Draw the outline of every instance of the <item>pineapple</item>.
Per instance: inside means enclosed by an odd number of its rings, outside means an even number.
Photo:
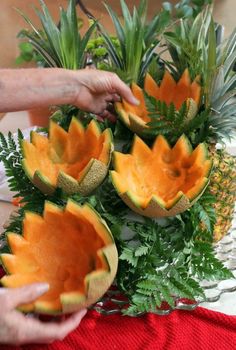
[[[115,33],[117,37],[117,45],[113,43],[111,38],[103,27],[99,26],[107,48],[111,69],[111,70],[116,72],[123,80],[129,83],[139,83],[143,80],[146,70],[153,60],[155,60],[157,47],[160,43],[159,35],[164,31],[169,24],[170,20],[170,12],[164,10],[154,15],[152,19],[148,22],[147,16],[148,4],[146,0],[140,0],[139,7],[133,6],[133,11],[130,11],[125,1],[126,0],[120,0],[122,15],[122,17],[115,13],[109,5],[105,5],[108,12],[114,25]]]
[[[197,76],[201,76],[202,96],[198,115],[194,118],[199,118],[200,122],[196,124],[196,130],[188,131],[187,124],[194,124],[193,120],[185,120],[186,123],[182,129],[180,124],[178,129],[187,134],[195,146],[201,142],[206,142],[209,146],[215,164],[209,189],[216,197],[215,209],[217,218],[214,230],[214,240],[218,240],[227,233],[231,225],[236,197],[235,181],[236,163],[234,158],[223,149],[220,151],[216,150],[216,144],[225,142],[226,138],[231,138],[236,130],[236,101],[234,97],[235,93],[236,75],[233,69],[236,58],[235,31],[228,40],[221,44],[222,28],[214,23],[212,15],[212,7],[208,6],[194,18],[182,18],[176,25],[171,27],[171,32],[165,32],[163,38],[173,62],[166,61],[163,57],[162,62],[171,72],[177,82],[187,68],[193,81]],[[149,55],[146,61],[138,60],[138,55],[133,54],[132,67],[136,67],[137,61],[140,68],[139,74],[131,71],[125,61],[128,55],[121,56],[124,52],[119,53],[106,38],[106,34],[104,34],[113,63],[133,82],[142,84],[142,79],[149,70],[153,73],[153,66]],[[121,47],[131,48],[131,44],[124,41],[131,36],[127,34],[127,27],[120,24],[117,17],[108,6],[111,17],[114,22]],[[145,49],[148,53],[157,41],[146,43]],[[154,71],[156,78],[160,73],[160,63]],[[174,139],[178,134],[174,127],[172,131]],[[162,120],[165,130],[170,126]],[[127,11],[123,12],[125,24],[126,22]],[[124,64],[118,64],[120,59]],[[120,1],[125,8],[124,1]]]
[[[171,33],[162,34],[169,22],[169,11],[163,11],[147,23],[146,18],[146,0],[141,0],[139,7],[130,12],[124,0],[121,0],[123,19],[119,18],[108,5],[107,8],[115,26],[118,45],[114,45],[110,37],[101,25],[97,24],[107,48],[108,55],[106,62],[111,70],[117,72],[127,82],[134,82],[142,87],[146,72],[150,73],[160,83],[165,67],[177,82],[187,68],[192,82],[197,76],[201,77],[201,99],[197,113],[191,118],[186,118],[186,104],[181,105],[180,110],[176,110],[174,104],[157,106],[161,122],[162,129],[159,133],[168,133],[168,140],[172,145],[179,132],[185,133],[194,147],[204,141],[209,144],[215,166],[211,179],[210,190],[218,197],[215,206],[217,217],[214,233],[216,241],[226,232],[231,224],[236,189],[235,178],[235,160],[223,150],[216,150],[216,144],[224,140],[226,136],[232,136],[232,131],[236,127],[235,116],[234,86],[236,78],[233,68],[236,56],[235,34],[224,44],[217,44],[215,28],[209,8],[194,19],[190,17],[180,20],[177,29],[172,22]],[[135,315],[148,311],[157,312],[164,300],[174,309],[178,300],[185,298],[196,300],[204,296],[199,280],[216,280],[233,277],[231,273],[214,257],[213,247],[209,242],[210,236],[205,240],[206,233],[212,233],[212,224],[214,220],[211,209],[212,197],[206,194],[193,207],[177,217],[160,224],[149,219],[135,218],[119,200],[119,211],[111,199],[112,188],[108,180],[102,189],[89,198],[76,197],[78,201],[89,200],[91,205],[96,206],[116,234],[115,239],[119,249],[120,261],[117,277],[118,288],[125,294],[131,305],[126,314]],[[77,27],[75,19],[75,0],[70,0],[67,14],[63,10],[59,28],[53,24],[43,0],[40,0],[43,12],[39,14],[43,27],[43,38],[37,30],[34,36],[28,35],[34,46],[42,55],[48,65],[76,69],[83,67],[86,61],[86,49],[92,29],[82,38],[77,35]],[[127,152],[133,134],[117,122],[114,128],[115,141],[125,140],[124,148]],[[173,63],[159,58],[155,48],[164,38],[168,45],[169,52],[173,59]],[[210,227],[199,231],[199,222]],[[109,196],[107,202],[102,196],[103,190]],[[69,117],[74,112],[69,105]],[[7,142],[2,141],[5,151]],[[33,191],[32,195],[38,197],[38,193]],[[207,152],[203,152],[200,158],[205,156]],[[57,201],[62,199],[58,193]],[[149,107],[153,104],[150,98]],[[188,167],[188,163],[184,162],[184,166]],[[119,214],[121,209],[124,215]],[[206,212],[206,221],[203,217]],[[204,205],[207,201],[206,211]],[[10,147],[12,152],[11,138]]]
[[[233,217],[236,194],[236,159],[225,151],[224,147],[220,150],[215,146],[220,143],[223,144],[227,138],[229,140],[235,135],[236,127],[236,101],[235,97],[236,91],[236,72],[233,70],[236,59],[236,48],[235,44],[236,34],[235,30],[227,40],[223,42],[218,38],[222,36],[222,28],[214,24],[211,13],[211,8],[207,8],[206,10],[199,14],[192,23],[188,20],[181,20],[180,24],[174,33],[167,33],[165,36],[169,46],[169,51],[173,59],[173,65],[177,72],[175,73],[180,73],[188,65],[190,71],[193,75],[200,74],[202,78],[202,109],[209,110],[208,120],[204,122],[201,128],[197,130],[194,136],[194,140],[198,142],[207,142],[214,161],[214,167],[209,188],[210,192],[214,194],[216,198],[215,208],[216,216],[216,222],[214,228],[214,240],[217,241],[227,234],[230,228]]]
[[[212,194],[214,194],[218,201],[214,205],[216,213],[216,221],[214,229],[214,240],[219,241],[230,229],[234,213],[234,209],[236,198],[236,159],[232,156],[228,154],[225,150],[214,150],[214,168],[209,188]]]
[[[172,64],[163,59],[162,63],[169,68],[176,81],[178,81],[188,67],[192,81],[198,76],[201,76],[202,94],[202,99],[200,105],[199,114],[195,117],[202,121],[202,125],[197,124],[196,129],[188,132],[187,124],[195,121],[186,120],[185,128],[178,127],[191,138],[194,146],[201,142],[205,142],[209,144],[214,163],[214,169],[212,175],[212,179],[209,188],[210,192],[214,194],[216,198],[215,210],[217,219],[214,229],[214,239],[217,241],[228,232],[231,224],[234,210],[234,203],[236,199],[235,179],[236,165],[235,159],[231,156],[223,149],[220,151],[216,150],[216,144],[220,143],[224,143],[227,138],[231,138],[236,130],[236,101],[234,97],[236,90],[234,86],[236,83],[236,75],[233,69],[234,64],[236,60],[236,48],[235,43],[236,35],[236,31],[232,33],[229,39],[221,44],[222,28],[214,23],[212,15],[212,6],[207,6],[195,19],[191,18],[182,18],[177,25],[172,27],[171,32],[165,32],[163,36],[168,48],[169,53],[173,60]],[[154,68],[146,64],[145,69],[141,70],[144,76],[149,69]],[[141,79],[135,79],[138,75],[132,75],[132,81],[140,83]],[[154,75],[158,76],[160,66],[155,69]],[[174,138],[177,132],[174,128],[171,131]],[[121,30],[116,24],[118,38]],[[170,126],[162,121],[165,130]],[[127,76],[127,71],[124,64],[123,69]],[[109,12],[114,21],[114,13]],[[122,47],[122,39],[128,37],[126,36],[120,38]],[[203,117],[207,114],[207,118]]]
[[[221,142],[228,138],[229,139],[233,136],[236,130],[236,101],[235,96],[236,90],[235,88],[236,74],[233,69],[236,58],[236,50],[235,46],[236,30],[231,35],[228,40],[218,45],[216,51],[217,55],[215,60],[217,69],[216,69],[212,79],[208,94],[209,102],[212,111],[209,120],[211,128],[211,135],[209,141],[214,146],[215,142]],[[214,229],[214,239],[217,241],[227,234],[231,226],[233,217],[236,198],[236,159],[223,149],[214,151],[214,169],[210,186],[210,190],[216,197],[217,201],[215,205],[216,215],[217,220]]]
[[[79,20],[77,16],[75,0],[69,0],[68,6],[65,11],[62,7],[60,10],[60,17],[59,24],[54,21],[44,0],[40,0],[41,10],[36,10],[36,13],[40,20],[42,28],[39,31],[29,18],[22,12],[18,9],[19,13],[30,27],[31,31],[27,30],[23,30],[20,32],[20,36],[27,39],[37,53],[41,56],[42,64],[51,67],[57,67],[75,70],[85,68],[87,61],[87,56],[86,47],[96,26],[96,23],[92,24],[83,36],[81,34]]]
[[[114,24],[118,45],[114,44],[108,34],[102,26],[95,22],[82,39],[78,31],[74,0],[70,0],[68,9],[66,13],[62,12],[60,29],[53,23],[47,8],[43,1],[41,0],[43,12],[39,14],[44,29],[46,40],[41,37],[39,31],[35,32],[36,37],[28,36],[34,47],[44,58],[48,65],[76,69],[84,67],[86,59],[86,46],[97,24],[107,48],[108,55],[107,62],[111,70],[116,72],[127,82],[137,83],[142,85],[147,71],[154,73],[155,77],[162,78],[163,66],[169,69],[177,82],[187,68],[193,81],[197,76],[201,76],[202,96],[197,117],[203,124],[188,132],[187,123],[194,125],[194,121],[187,119],[183,131],[195,146],[201,142],[208,143],[213,156],[215,165],[209,190],[217,197],[215,206],[217,217],[214,233],[215,240],[219,239],[228,232],[232,219],[234,204],[236,197],[234,174],[236,170],[235,159],[228,154],[224,150],[216,151],[215,144],[224,142],[227,137],[231,137],[236,129],[236,102],[234,96],[236,92],[236,75],[233,69],[236,58],[236,30],[226,42],[220,43],[218,39],[220,31],[213,21],[211,7],[207,7],[195,18],[189,17],[180,19],[178,24],[171,26],[171,32],[165,32],[170,20],[170,15],[168,11],[162,11],[154,16],[148,24],[146,19],[147,5],[146,0],[141,0],[139,7],[130,12],[124,0],[121,0],[123,19],[119,19],[118,15],[106,4],[106,8]],[[159,59],[155,48],[164,41],[167,45],[168,50],[173,62]],[[69,33],[64,32],[69,22],[71,24]],[[34,31],[35,27],[27,20]],[[175,138],[176,130],[172,130]],[[206,119],[203,113],[208,114]],[[165,127],[169,127],[168,122]]]

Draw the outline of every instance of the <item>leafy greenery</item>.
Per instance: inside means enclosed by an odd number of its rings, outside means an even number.
[[[120,256],[117,278],[117,285],[120,290],[128,299],[129,305],[128,309],[124,308],[123,313],[130,315],[136,315],[142,312],[154,311],[165,301],[173,308],[176,298],[188,298],[192,300],[198,298],[204,298],[204,294],[199,284],[199,280],[206,279],[221,279],[231,277],[231,273],[215,258],[212,242],[212,234],[215,221],[215,213],[213,209],[214,197],[209,193],[205,193],[191,209],[176,217],[167,219],[163,222],[159,222],[139,216],[131,212],[117,194],[108,177],[105,182],[90,196],[86,197],[76,194],[70,197],[79,203],[89,202],[100,214],[109,226],[114,236]],[[43,211],[45,199],[64,207],[68,197],[59,190],[52,196],[47,196],[41,193],[28,179],[22,167],[22,153],[20,147],[23,137],[22,133],[19,130],[17,142],[11,133],[6,137],[0,134],[0,160],[3,160],[11,190],[16,192],[16,197],[22,197],[23,207],[19,209],[18,215],[12,217],[5,231],[10,231],[20,233],[25,210],[33,211],[41,214]]]
[[[36,51],[35,50],[31,43],[26,41],[23,41],[19,43],[19,49],[20,53],[16,59],[15,62],[17,65],[20,65],[26,62],[37,62],[37,65],[40,66],[45,66],[44,60],[43,59],[41,55]],[[24,38],[24,32],[23,34],[22,31],[18,34],[18,38]]]
[[[192,80],[199,74],[203,80],[202,82],[204,86],[208,85],[211,74],[214,71],[215,65],[214,46],[216,41],[215,34],[214,25],[211,12],[212,12],[211,7],[207,7],[204,11],[200,12],[195,19],[191,18],[183,18],[172,27],[172,31],[164,33],[164,37],[167,43],[169,52],[173,61],[170,66],[178,78],[182,75],[183,71],[188,67]]]
[[[53,196],[47,196],[40,192],[32,183],[26,175],[26,174],[22,167],[22,160],[23,158],[21,150],[21,143],[23,139],[23,135],[19,129],[17,140],[14,138],[13,134],[9,132],[8,136],[6,137],[0,132],[0,161],[3,162],[8,180],[8,184],[11,191],[15,193],[14,197],[21,198],[21,201],[24,206],[20,208],[17,213],[14,213],[12,218],[9,222],[7,226],[5,231],[11,231],[19,233],[21,232],[21,228],[22,222],[24,216],[24,212],[27,210],[35,212],[42,214],[45,200],[49,200],[59,204],[63,204],[62,194],[59,189]],[[3,236],[3,240],[5,240],[5,236]]]
[[[170,143],[174,144],[183,133],[191,140],[193,145],[195,145],[205,140],[205,130],[208,124],[207,123],[209,116],[210,110],[204,110],[198,113],[194,116],[189,116],[189,112],[186,101],[178,111],[173,104],[168,105],[163,101],[157,100],[153,97],[145,93],[145,100],[147,109],[151,120],[148,124],[150,128],[149,134],[155,136],[161,134],[165,136]]]
[[[31,40],[27,42],[20,42],[19,47],[20,53],[16,60],[17,65],[26,62],[36,61],[39,66],[43,66],[47,65],[43,56],[37,52],[36,44],[32,45],[31,43],[32,37],[37,42],[39,38],[38,36],[38,32],[40,33],[41,37],[45,37],[43,41],[47,41],[47,36],[46,38],[44,31],[36,30],[30,31],[23,30],[19,33],[18,37],[22,39],[27,39]],[[207,4],[211,4],[212,0],[183,0],[178,3],[174,5],[169,2],[163,2],[162,4],[163,10],[172,15],[173,19],[178,18],[195,17],[203,8]],[[90,39],[87,44],[86,51],[91,58],[96,67],[100,69],[109,69],[109,65],[106,61],[108,52],[104,41],[104,37],[100,35],[100,31],[97,29],[95,37]],[[111,42],[118,52],[120,47],[119,39],[114,36],[110,36]],[[82,27],[83,23],[81,19],[77,17],[78,30]],[[91,23],[91,18],[95,18],[90,13],[89,17]],[[24,16],[29,24],[29,19]],[[40,45],[44,44],[40,41]],[[89,14],[85,11],[86,15]],[[122,75],[121,70],[120,73]]]
[[[217,140],[229,133],[235,125],[235,108],[233,100],[236,79],[233,70],[236,58],[235,40],[236,36],[235,31],[228,41],[218,44],[216,31],[217,27],[213,20],[210,6],[198,15],[200,8],[212,1],[194,0],[182,0],[174,7],[167,2],[163,3],[164,10],[153,17],[148,25],[146,20],[147,4],[145,0],[141,0],[139,7],[130,12],[124,0],[121,0],[122,19],[107,5],[105,6],[114,24],[117,37],[112,37],[95,21],[84,36],[80,36],[74,0],[70,0],[67,11],[61,10],[60,25],[55,24],[43,0],[40,0],[42,11],[36,10],[43,27],[42,31],[37,30],[28,18],[23,15],[33,32],[24,31],[20,34],[29,39],[33,46],[22,45],[23,59],[29,60],[36,53],[48,66],[75,69],[83,68],[89,53],[99,68],[105,67],[116,72],[127,82],[134,81],[142,85],[143,76],[148,69],[156,79],[160,79],[166,66],[177,80],[188,67],[193,80],[198,75],[202,77],[203,93],[202,103],[196,115],[189,116],[187,103],[183,104],[180,110],[176,110],[173,104],[168,105],[149,96],[145,96],[146,104],[151,120],[149,124],[152,135],[162,134],[173,144],[184,132],[194,146],[206,140]],[[121,309],[124,314],[135,316],[143,312],[154,312],[166,302],[171,308],[180,297],[192,300],[204,299],[204,292],[200,285],[201,280],[217,280],[231,278],[232,275],[215,256],[213,245],[213,233],[216,217],[214,206],[216,198],[207,191],[201,197],[189,210],[172,218],[157,220],[142,217],[132,212],[121,200],[108,177],[98,189],[89,196],[83,197],[79,193],[69,197],[81,204],[88,202],[98,211],[113,233],[119,254],[119,267],[116,280],[117,287],[128,299],[128,308]],[[22,206],[6,226],[5,233],[9,230],[21,234],[25,209],[43,214],[45,199],[64,207],[68,197],[59,188],[52,197],[44,195],[31,183],[22,167],[22,153],[21,146],[23,135],[19,130],[17,141],[10,132],[7,138],[0,133],[0,160],[3,161],[11,190],[16,192],[15,196],[21,198]],[[71,118],[75,115],[86,125],[94,116],[89,114],[81,115],[79,110],[71,106],[62,106],[58,112],[52,118],[67,131]],[[134,134],[128,130],[119,121],[111,127],[116,142],[123,142],[123,152],[128,151]],[[169,31],[164,34],[172,61],[161,61],[155,50],[172,17],[181,17],[180,21],[176,21]],[[109,120],[101,124],[107,128]],[[7,245],[2,249],[7,250]]]
[[[227,139],[230,141],[236,134],[236,110],[235,106],[236,84],[236,74],[235,70],[236,56],[236,48],[235,44],[236,34],[236,30],[234,30],[227,40],[223,41],[214,48],[215,52],[215,69],[209,84],[208,101],[211,111],[209,122],[211,130],[209,134],[209,139],[219,142]]]
[[[177,4],[173,5],[172,3],[166,1],[162,3],[162,7],[166,10],[170,12],[174,18],[186,18],[190,17],[195,18],[203,9],[206,5],[212,4],[213,0],[182,0],[177,3]]]
[[[105,40],[103,36],[101,35],[99,30],[98,29],[94,31],[94,35],[93,36],[89,41],[87,45],[86,50],[88,55],[91,59],[91,61],[96,68],[104,70],[110,70],[110,64],[108,58],[108,51],[107,49]],[[114,36],[110,36],[110,39],[113,44],[114,48],[115,46],[118,51],[120,46],[118,39]]]
[[[112,40],[103,27],[99,24],[100,29],[106,43],[108,52],[112,65],[113,70],[118,73],[123,72],[127,82],[141,82],[144,75],[155,53],[156,48],[160,41],[158,37],[165,29],[169,23],[170,17],[168,11],[163,11],[153,17],[153,19],[147,24],[146,14],[147,12],[147,0],[141,0],[138,8],[134,7],[132,15],[124,0],[121,0],[122,18],[117,15],[109,5],[105,5],[114,25],[116,31],[116,35],[119,42],[119,47],[113,44]]]
[[[119,289],[128,298],[129,308],[123,307],[122,313],[133,316],[145,312],[154,312],[161,307],[164,301],[168,303],[170,307],[174,307],[176,299],[187,298],[191,300],[204,299],[204,292],[198,282],[204,279],[213,280],[223,279],[232,277],[232,275],[215,256],[212,244],[212,234],[216,218],[213,206],[216,200],[214,196],[207,191],[191,209],[176,217],[160,222],[134,215],[130,211],[116,193],[108,179],[93,197],[90,202],[107,222],[115,238],[119,254],[119,267],[117,277],[117,285]],[[87,199],[79,199],[83,201]]]
[[[194,19],[190,18],[181,19],[173,28],[173,31],[164,33],[164,36],[168,46],[169,51],[173,61],[167,64],[177,79],[188,66],[192,79],[200,75],[202,82],[202,108],[209,112],[206,126],[201,125],[201,132],[203,132],[204,139],[209,142],[221,142],[226,139],[230,139],[235,136],[236,125],[235,112],[236,76],[234,69],[236,58],[236,50],[235,43],[236,33],[235,29],[227,40],[222,41],[222,28],[214,23],[211,6],[207,8]]]
[[[204,299],[204,292],[199,285],[199,281],[203,279],[211,280],[229,278],[233,275],[215,258],[214,251],[212,244],[212,231],[215,218],[212,208],[213,198],[208,192],[188,211],[172,219],[167,219],[165,223],[160,224],[150,219],[144,219],[143,223],[128,220],[124,226],[133,232],[128,240],[122,236],[116,237],[117,242],[120,253],[120,259],[117,280],[118,287],[123,291],[128,298],[130,303],[128,309],[123,310],[124,314],[133,315],[143,312],[156,311],[156,309],[161,307],[164,301],[168,303],[170,307],[174,307],[176,298],[187,298],[193,300],[199,299]],[[200,221],[203,225],[198,225]]]
[[[19,12],[30,26],[33,32],[27,31],[28,30],[21,31],[21,35],[27,38],[33,47],[44,60],[49,67],[59,67],[76,70],[84,67],[86,63],[86,47],[93,31],[95,29],[96,23],[93,24],[87,31],[83,37],[80,34],[78,24],[78,20],[76,12],[75,0],[70,0],[66,12],[62,7],[60,11],[60,25],[54,22],[46,5],[43,0],[39,0],[42,8],[42,12],[35,8],[35,10],[41,22],[43,30],[41,31],[36,28],[29,18],[18,9]]]

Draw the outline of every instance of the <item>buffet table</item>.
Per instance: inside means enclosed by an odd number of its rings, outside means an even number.
[[[82,321],[79,327],[62,341],[57,341],[49,345],[37,345],[31,344],[19,347],[0,346],[0,350],[17,350],[21,349],[28,350],[97,350],[109,350],[113,349],[126,350],[158,350],[195,349],[202,350],[212,349],[227,350],[236,348],[236,290],[236,283],[235,288],[231,288],[230,293],[224,293],[215,303],[213,302],[202,304],[192,311],[180,310],[173,311],[168,315],[163,316],[152,314],[147,314],[135,318],[124,316],[117,314],[106,316],[90,310]],[[18,126],[22,129],[29,127],[29,121],[26,113],[15,113],[6,115],[0,122],[0,129],[2,132],[11,131],[15,132]],[[0,187],[0,226],[2,231],[2,225],[8,217],[13,208],[12,204],[6,201],[7,195],[5,186]],[[233,145],[232,152],[236,151]]]

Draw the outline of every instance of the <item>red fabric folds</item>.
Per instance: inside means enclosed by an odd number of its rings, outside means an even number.
[[[134,318],[118,315],[107,316],[101,315],[94,311],[89,311],[77,329],[69,335],[62,341],[57,341],[49,345],[28,345],[17,347],[0,346],[0,350],[105,350],[111,350],[115,349],[120,350],[185,350],[206,350],[210,349],[219,350],[225,350],[236,349],[236,316],[229,316],[199,307],[193,311],[175,311],[167,316],[159,316],[152,314],[148,314],[138,318]]]

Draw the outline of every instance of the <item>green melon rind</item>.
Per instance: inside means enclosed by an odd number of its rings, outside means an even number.
[[[134,114],[132,113],[128,113],[123,109],[117,106],[116,111],[118,114],[120,120],[132,131],[140,136],[142,136],[148,138],[155,138],[156,136],[157,135],[151,133],[152,129],[140,118]],[[191,98],[188,98],[187,101],[186,124],[193,119],[196,115],[198,111],[198,106],[196,102]]]
[[[173,206],[173,207],[167,210],[157,201],[154,195],[145,209],[143,209],[137,204],[139,203],[134,202],[133,196],[130,193],[126,192],[127,193],[120,194],[120,196],[130,209],[139,214],[146,217],[155,218],[167,217],[174,216],[188,209],[191,205],[191,204],[188,198],[183,194],[179,199]]]
[[[85,196],[90,193],[100,185],[105,178],[107,174],[108,170],[108,165],[106,165],[100,161],[96,159],[91,159],[88,164],[84,170],[83,177],[78,181],[63,172],[59,172],[58,176],[57,185],[58,187],[62,188],[64,192],[70,195],[75,193],[79,193]]]
[[[35,186],[43,193],[48,195],[52,195],[55,191],[56,190],[56,186],[53,186],[50,182],[50,180],[39,171],[35,171],[34,175],[31,181],[32,181]]]
[[[88,274],[85,279],[85,283],[87,287],[87,293],[86,298],[82,298],[80,293],[63,293],[61,296],[61,301],[62,305],[63,313],[69,313],[77,311],[88,307],[95,303],[103,296],[110,286],[115,278],[118,266],[118,253],[115,244],[111,244],[102,249],[102,252],[106,260],[109,261],[110,272],[101,271],[99,272]]]
[[[76,193],[80,193],[83,195],[87,195],[93,191],[97,187],[101,184],[105,177],[108,171],[108,165],[106,165],[100,161],[96,159],[91,159],[87,166],[83,171],[84,173],[82,178],[78,181],[69,175],[63,172],[59,172],[57,182],[57,186],[51,185],[49,179],[43,175],[40,171],[35,171],[33,178],[28,175],[28,176],[35,186],[43,193],[48,195],[52,195],[55,191],[57,187],[62,188],[64,192],[70,195]],[[27,170],[24,171],[27,173]]]
[[[111,243],[106,246],[99,251],[100,255],[105,259],[109,267],[110,271],[106,271],[102,270],[98,271],[94,271],[87,275],[85,279],[85,283],[87,290],[87,295],[77,292],[62,293],[60,298],[62,306],[62,310],[57,311],[57,313],[68,313],[75,312],[88,307],[97,302],[104,294],[108,289],[112,283],[116,275],[118,267],[118,252],[115,243],[114,238],[106,222],[94,208],[88,203],[82,205],[88,207],[97,215],[98,219],[104,227],[106,229],[107,233],[111,239]],[[37,311],[39,312],[48,314],[50,310],[46,308],[42,308],[43,305],[37,305]],[[67,201],[73,203],[80,207],[82,207],[78,203],[71,199]]]
[[[28,170],[27,163],[26,165],[27,160],[25,159],[22,160],[22,166],[27,176],[34,185],[43,193],[48,195],[52,195],[55,191],[57,187],[61,188],[69,195],[76,193],[80,193],[83,195],[88,195],[94,190],[102,183],[106,176],[108,171],[111,159],[114,148],[112,131],[110,129],[106,129],[109,131],[109,146],[107,151],[108,153],[108,160],[107,164],[105,164],[99,160],[95,159],[91,159],[83,171],[83,175],[79,182],[72,177],[63,172],[58,173],[57,186],[53,186],[48,178],[43,175],[40,171],[36,171],[33,176]],[[98,130],[101,130],[99,125],[97,122]],[[22,152],[24,157],[23,145],[22,143]]]
[[[144,122],[143,122],[141,118],[138,117],[132,113],[127,113],[124,109],[116,108],[117,113],[119,118],[123,123],[129,129],[140,136],[141,136],[149,138],[154,138],[155,136],[156,135],[151,135],[150,130],[151,130],[149,126]]]
[[[142,208],[136,196],[130,191],[124,192],[125,193],[120,193],[119,189],[114,181],[112,176],[112,172],[110,172],[111,179],[114,186],[118,194],[127,206],[132,210],[140,215],[147,217],[154,218],[170,217],[175,216],[185,211],[191,207],[201,196],[203,194],[209,183],[209,179],[206,177],[204,182],[198,193],[190,201],[188,197],[184,194],[181,196],[176,198],[176,200],[171,208],[166,209],[156,195],[152,197],[148,205],[145,209]]]
[[[214,165],[213,159],[210,159],[208,155],[209,155],[208,148],[207,150],[207,146],[204,142],[203,146],[204,145],[206,154],[205,159],[206,160],[211,160],[211,166],[209,168],[208,172],[205,176],[208,180],[209,183],[210,179],[213,169]]]
[[[60,297],[62,306],[62,308],[58,309],[49,308],[50,303],[47,303],[39,301],[25,306],[20,306],[18,309],[23,312],[33,312],[50,315],[58,315],[77,311],[89,307],[100,299],[108,289],[112,283],[116,275],[118,267],[118,252],[115,243],[112,243],[97,251],[100,254],[106,262],[110,270],[108,271],[100,270],[92,272],[85,277],[85,283],[87,291],[86,295],[79,292],[74,292],[62,293]],[[114,242],[114,238],[106,223],[92,206],[88,204],[83,204],[94,211],[97,215],[98,219],[102,223],[113,242]],[[5,281],[4,276],[0,281],[4,287],[9,287],[3,282]],[[51,202],[47,202],[54,205],[59,209],[64,210],[60,206]],[[72,200],[69,200],[78,206],[81,207],[78,203]],[[0,254],[0,261],[2,262],[2,257]]]
[[[205,156],[204,160],[208,160],[212,158],[209,157],[209,153],[207,144],[205,142],[201,143],[201,144],[205,154]],[[213,165],[213,159],[212,161],[212,167]]]
[[[205,180],[199,190],[194,197],[190,200],[184,193],[180,196],[176,197],[176,199],[173,203],[172,207],[167,209],[164,206],[161,199],[154,195],[152,197],[148,205],[145,209],[142,208],[137,196],[130,191],[123,192],[122,194],[112,175],[114,171],[110,171],[110,177],[114,187],[119,195],[129,208],[140,215],[155,218],[163,217],[174,216],[183,212],[190,208],[201,196],[205,190],[209,183],[209,179],[212,171],[213,165],[213,160],[206,176]],[[181,136],[190,156],[193,151],[192,145],[189,140],[185,134]],[[204,160],[209,160],[207,145],[203,143],[202,148],[204,152]],[[113,165],[116,169],[116,158],[114,154],[113,161]]]
[[[191,202],[191,206],[202,196],[208,186],[210,182],[210,179],[208,178],[204,178],[205,182],[204,180],[204,183],[201,188],[199,192],[197,193],[196,194],[192,199]]]
[[[29,179],[34,185],[36,187],[43,193],[48,195],[52,195],[55,191],[56,187],[51,184],[49,179],[45,176],[39,171],[35,171],[35,172],[33,175],[29,172],[26,159],[23,159],[21,163],[22,165],[22,167],[26,175]]]
[[[176,143],[180,140],[183,140],[185,145],[185,150],[189,153],[187,154],[191,155],[193,151],[193,148],[190,141],[186,135],[184,134],[182,134],[179,139],[178,139]],[[172,151],[174,148],[173,146]]]
[[[154,138],[157,136],[151,134],[152,129],[147,125],[147,123],[142,120],[142,119],[131,113],[128,114],[129,122],[129,127],[132,131],[140,136],[142,136],[148,138]]]
[[[192,98],[188,98],[187,101],[187,109],[186,120],[185,124],[188,124],[196,115],[198,111],[198,105]]]
[[[106,132],[109,136],[109,146],[111,146],[107,148],[107,158],[108,160],[106,164],[107,164],[107,167],[109,167],[112,157],[112,156],[114,149],[114,139],[112,131],[110,128],[106,128],[108,129],[104,130],[103,135]]]
[[[42,314],[55,316],[60,315],[62,314],[62,310],[61,308],[57,309],[54,308],[54,309],[47,306],[46,306],[47,304],[42,301],[43,302],[39,301],[34,303],[34,309],[31,311],[34,311],[36,313]],[[25,311],[21,309],[20,311],[24,311],[23,312]]]
[[[26,175],[30,180],[31,181],[33,180],[33,176],[31,172],[28,170],[27,161],[26,159],[22,159],[21,163],[22,165],[22,167]]]

